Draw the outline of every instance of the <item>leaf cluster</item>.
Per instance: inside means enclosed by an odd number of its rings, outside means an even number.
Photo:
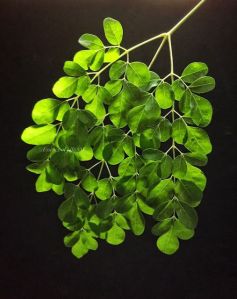
[[[26,169],[38,175],[35,186],[37,192],[45,192],[50,190],[65,197],[58,209],[58,216],[65,228],[71,232],[63,238],[65,244],[77,258],[81,258],[90,250],[97,250],[99,238],[112,245],[120,244],[125,241],[126,231],[130,230],[135,235],[139,236],[145,231],[145,214],[154,218],[152,232],[157,238],[157,248],[165,254],[173,254],[179,247],[179,240],[192,239],[198,220],[196,208],[201,202],[207,179],[200,168],[207,164],[207,156],[212,150],[211,142],[204,128],[210,123],[212,116],[212,105],[203,95],[215,87],[215,80],[208,75],[208,68],[205,63],[197,62],[190,63],[179,76],[175,74],[175,80],[168,81],[172,74],[164,80],[144,63],[139,61],[129,62],[127,50],[122,47],[123,29],[119,21],[107,17],[103,23],[104,31],[108,46],[97,36],[88,33],[81,36],[78,41],[84,48],[76,53],[72,60],[65,62],[63,68],[65,75],[57,80],[52,89],[54,97],[40,100],[33,106],[32,119],[35,124],[24,129],[21,139],[34,147],[27,152],[27,157],[31,162]],[[105,66],[108,71],[108,80],[104,84],[99,81]]]

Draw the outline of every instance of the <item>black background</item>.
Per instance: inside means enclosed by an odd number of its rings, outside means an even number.
[[[0,14],[1,26],[1,104],[0,117],[2,122],[1,129],[1,222],[0,256],[2,260],[0,268],[1,274],[0,299],[41,298],[106,298],[178,298],[197,299],[216,298],[237,298],[236,237],[237,202],[235,181],[236,167],[236,140],[234,128],[236,121],[236,24],[237,5],[235,0],[210,0],[173,36],[175,69],[178,74],[190,61],[204,61],[209,65],[211,74],[216,78],[217,88],[208,96],[214,107],[214,116],[212,124],[207,128],[212,140],[214,149],[205,168],[208,180],[203,202],[198,209],[200,220],[195,237],[191,241],[182,242],[180,250],[174,256],[166,256],[159,252],[155,245],[155,237],[150,234],[151,221],[149,221],[144,235],[140,237],[135,237],[128,233],[124,244],[113,247],[102,241],[97,251],[90,253],[81,260],[76,260],[62,242],[65,232],[57,218],[57,208],[61,199],[52,193],[38,194],[34,189],[35,176],[27,172],[24,168],[27,162],[25,156],[28,146],[20,141],[20,135],[23,128],[31,124],[30,113],[35,101],[53,95],[50,91],[53,83],[62,75],[62,66],[64,61],[70,59],[79,48],[77,40],[80,35],[86,32],[95,33],[102,37],[102,19],[109,16],[119,19],[125,28],[124,46],[131,46],[169,28],[195,4],[195,0],[143,0],[96,0],[40,0],[1,0]],[[155,42],[131,55],[136,60],[149,61],[157,45]],[[154,67],[164,76],[169,58],[163,53]]]

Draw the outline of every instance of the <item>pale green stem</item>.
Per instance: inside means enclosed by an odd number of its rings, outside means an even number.
[[[104,165],[105,160],[104,162],[103,160],[102,162],[99,173],[97,179],[98,181],[100,179]]]
[[[106,161],[105,160],[105,164],[110,177],[112,180],[113,177],[110,170],[108,165]]]
[[[101,161],[98,162],[86,170],[88,170],[89,171],[101,163],[103,162]]]
[[[151,61],[149,65],[149,70],[151,67],[154,63],[159,54],[163,47],[167,39],[167,36],[165,36],[162,41],[156,52]]]
[[[130,48],[124,51],[116,60],[118,60],[129,53],[130,52],[140,47],[156,40],[163,37],[163,40],[165,40],[175,32],[190,16],[194,14],[194,12],[207,0],[202,0],[188,13],[174,26],[166,33],[162,33],[146,40],[142,42],[137,44]],[[95,74],[96,75],[92,78],[91,82],[93,82],[95,78],[96,78],[114,63],[115,61],[108,64],[103,68]],[[161,49],[165,43],[165,41],[163,42],[162,40],[163,43],[159,51],[160,52]],[[157,54],[155,54],[156,57],[154,58],[158,58],[157,57],[159,53]],[[153,60],[152,64],[154,62]]]
[[[174,26],[168,31],[168,34],[171,35],[188,19],[203,5],[206,1],[207,0],[202,0],[194,7]]]
[[[168,39],[169,50],[170,62],[170,68],[171,80],[172,84],[174,80],[173,72],[174,74],[174,66],[173,55],[172,46],[171,37],[169,34]],[[175,118],[175,102],[173,102],[171,111],[172,119],[172,123],[174,122]],[[173,159],[175,159],[175,148],[176,148],[174,139],[172,139],[172,147]]]

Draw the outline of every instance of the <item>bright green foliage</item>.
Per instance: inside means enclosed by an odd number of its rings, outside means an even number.
[[[145,227],[144,213],[155,221],[151,231],[157,238],[157,249],[168,255],[175,253],[179,248],[179,240],[187,240],[193,237],[198,221],[196,208],[201,202],[206,184],[206,177],[199,168],[207,164],[207,156],[212,150],[211,142],[204,128],[212,121],[212,106],[209,100],[199,95],[211,91],[215,86],[215,80],[208,75],[208,66],[201,62],[190,63],[179,76],[172,71],[163,80],[143,62],[132,62],[128,55],[130,51],[122,47],[123,29],[120,22],[111,18],[105,18],[103,24],[105,37],[110,45],[104,45],[103,41],[95,35],[86,33],[79,38],[79,42],[84,48],[76,53],[72,60],[67,60],[63,67],[65,75],[57,80],[52,89],[57,99],[47,98],[37,101],[33,108],[32,117],[35,124],[26,128],[21,135],[23,141],[34,146],[26,154],[31,163],[26,169],[38,176],[35,185],[37,193],[51,190],[58,195],[64,194],[65,199],[59,205],[58,216],[64,226],[69,232],[64,239],[65,246],[70,247],[73,255],[77,258],[81,258],[89,252],[98,248],[98,239],[105,240],[108,244],[117,245],[125,241],[125,237],[128,230],[136,236],[143,234]],[[103,84],[100,76],[107,70],[107,82],[103,79]]]
[[[174,253],[178,250],[179,246],[179,241],[176,235],[175,234],[173,227],[170,228],[170,229],[159,237],[157,241],[157,246],[160,251],[168,255],[170,255]]]
[[[129,63],[126,69],[126,75],[129,82],[130,82],[136,86],[141,87],[145,85],[149,82],[151,76],[148,68],[146,65],[146,64],[139,62],[131,62],[133,63]]]
[[[173,103],[174,99],[174,94],[172,88],[170,84],[166,82],[159,84],[156,90],[156,94],[155,94],[157,102],[162,109],[167,109],[171,107]]]
[[[59,98],[68,98],[72,96],[75,92],[77,85],[77,83],[78,79],[73,77],[68,77],[64,76],[66,77],[62,77],[54,84],[53,89],[52,88],[54,94]]]
[[[197,79],[204,76],[208,73],[208,68],[206,64],[201,62],[194,62],[192,63],[191,63],[186,67],[182,73],[181,77],[183,81],[187,83],[191,83],[195,81]]]
[[[105,18],[103,22],[104,31],[106,38],[110,44],[115,45],[120,45],[121,42],[123,37],[123,30],[122,26],[120,22],[112,18]]]

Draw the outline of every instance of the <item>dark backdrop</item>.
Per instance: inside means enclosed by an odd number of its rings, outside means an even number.
[[[70,59],[79,48],[77,40],[80,35],[86,32],[102,35],[102,19],[107,16],[118,18],[123,23],[125,30],[125,45],[130,46],[169,28],[195,4],[195,0],[118,0],[50,0],[1,0],[0,14],[1,28],[1,104],[0,117],[2,122],[1,131],[1,222],[1,274],[0,299],[43,298],[106,298],[178,298],[197,299],[216,298],[237,298],[236,287],[237,270],[236,265],[236,224],[237,204],[235,178],[236,170],[236,140],[234,128],[236,121],[236,20],[237,6],[235,0],[210,0],[175,34],[174,41],[175,67],[178,73],[191,61],[204,61],[209,65],[211,74],[216,78],[217,88],[209,97],[214,107],[214,119],[208,130],[212,140],[214,149],[205,171],[208,178],[208,182],[203,201],[198,211],[200,219],[195,237],[190,241],[182,242],[180,250],[174,256],[165,256],[156,249],[155,238],[150,232],[151,223],[149,221],[144,236],[135,237],[128,233],[124,244],[113,247],[102,241],[97,251],[89,254],[80,260],[76,260],[63,244],[64,231],[56,213],[60,198],[51,193],[38,194],[34,189],[35,176],[25,171],[26,160],[25,153],[29,147],[20,141],[20,132],[31,123],[30,114],[35,101],[52,95],[50,90],[56,79],[62,75],[62,65],[65,60]],[[148,62],[158,44],[154,43],[136,52],[136,59]],[[161,55],[157,66],[163,74],[168,61],[166,55]]]

